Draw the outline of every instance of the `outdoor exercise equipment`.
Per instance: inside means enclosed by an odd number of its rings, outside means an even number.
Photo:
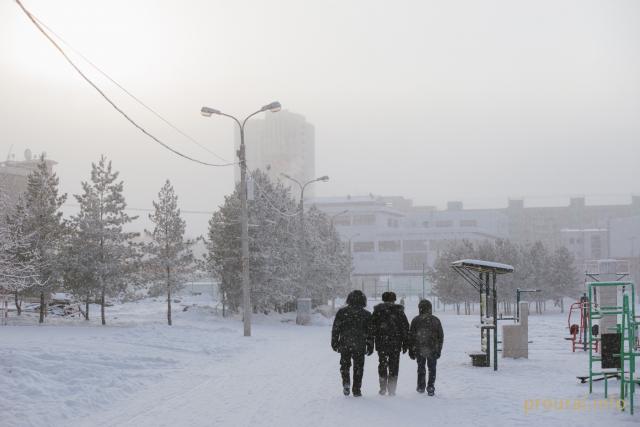
[[[634,414],[634,399],[635,387],[640,381],[636,376],[636,359],[640,354],[637,349],[637,331],[640,324],[635,314],[635,286],[632,282],[624,281],[615,281],[611,282],[588,282],[589,300],[594,304],[588,304],[589,310],[588,322],[589,342],[589,394],[593,391],[594,376],[603,376],[605,384],[604,388],[605,400],[608,396],[608,379],[614,376],[620,380],[620,401],[629,400],[629,405],[621,405],[623,409],[630,407],[630,413]],[[600,322],[600,337],[592,333],[595,319]],[[594,355],[594,342],[602,341],[600,356]],[[598,290],[607,294],[607,302],[602,297],[598,304]],[[595,362],[601,362],[601,370],[594,370]],[[612,324],[613,321],[616,326],[606,326]]]
[[[572,341],[572,351],[575,352],[577,346],[582,346],[583,351],[587,351],[588,341],[588,334],[587,330],[588,326],[588,321],[590,309],[590,302],[588,297],[585,293],[578,301],[573,303],[569,308],[568,321],[567,319],[570,336],[564,339]],[[572,323],[573,315],[578,311],[580,318],[578,323]],[[595,337],[599,335],[599,325],[595,324],[592,333]],[[595,353],[599,351],[599,340],[596,340],[594,346]]]
[[[474,352],[469,354],[472,360],[472,365],[487,367],[491,366],[492,340],[493,342],[493,363],[494,371],[497,370],[497,345],[498,341],[497,332],[498,317],[497,312],[497,275],[511,273],[515,270],[511,265],[481,260],[465,259],[453,262],[451,266],[459,275],[479,292],[480,304],[481,352]]]

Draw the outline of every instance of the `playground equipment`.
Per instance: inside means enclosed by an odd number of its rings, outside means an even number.
[[[636,357],[640,356],[637,346],[637,333],[640,323],[635,314],[635,286],[632,282],[624,281],[614,281],[610,282],[588,282],[589,293],[588,300],[592,304],[587,304],[589,308],[588,319],[589,377],[589,393],[593,392],[593,382],[603,379],[605,400],[608,396],[608,379],[615,378],[620,379],[620,402],[629,401],[630,414],[634,414],[634,396],[636,384],[640,384],[640,379],[636,377]],[[593,333],[594,320],[600,321],[600,337]],[[594,355],[595,344],[598,340],[602,342],[599,356]],[[601,370],[594,370],[595,362],[601,362]],[[600,302],[598,302],[598,293],[600,289]],[[621,405],[624,410],[628,405]],[[596,375],[602,377],[593,379]]]
[[[473,366],[491,367],[492,340],[493,342],[493,363],[494,371],[497,371],[497,345],[498,341],[497,330],[497,290],[496,286],[497,275],[511,273],[515,270],[511,265],[481,260],[466,259],[453,262],[451,266],[459,275],[479,292],[480,302],[481,351],[470,353]]]
[[[589,321],[590,305],[591,305],[589,299],[585,293],[580,299],[580,300],[572,304],[569,309],[568,320],[567,319],[570,336],[564,339],[572,341],[572,351],[575,352],[577,346],[582,346],[583,351],[587,351],[588,341],[588,334],[587,330]],[[580,318],[579,323],[572,323],[572,318],[575,312],[579,312]],[[595,336],[599,336],[599,325],[592,325],[593,330],[590,332]],[[599,340],[596,340],[594,346],[595,352],[598,352],[599,346]]]

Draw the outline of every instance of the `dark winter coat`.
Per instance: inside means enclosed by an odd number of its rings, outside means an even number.
[[[409,335],[409,351],[410,357],[414,358],[420,356],[427,358],[439,358],[441,353],[444,339],[443,331],[440,320],[432,314],[432,308],[429,301],[421,301],[419,304],[419,315],[414,318],[411,323]]]
[[[342,353],[371,353],[373,350],[373,341],[369,334],[368,326],[370,322],[371,313],[365,309],[366,305],[366,296],[360,291],[352,291],[347,298],[347,306],[342,308],[337,312],[333,323],[331,345],[333,350]]]
[[[379,352],[396,352],[407,348],[409,325],[403,306],[392,302],[384,302],[375,306],[371,318],[370,333],[374,338],[375,346],[375,350]]]

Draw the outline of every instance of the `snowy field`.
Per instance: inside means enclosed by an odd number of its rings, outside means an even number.
[[[509,426],[525,425],[582,426],[640,425],[640,413],[633,416],[597,401],[603,399],[603,383],[596,383],[594,395],[588,396],[588,385],[580,385],[575,376],[588,374],[587,354],[571,352],[569,342],[565,341],[566,315],[530,316],[530,358],[526,360],[499,359],[499,371],[471,367],[466,352],[479,350],[477,316],[461,316],[439,312],[445,332],[443,355],[439,362],[435,398],[416,393],[416,363],[402,355],[397,397],[377,395],[377,355],[366,358],[362,398],[342,397],[337,354],[329,349],[331,320],[315,317],[313,326],[296,326],[292,316],[256,316],[252,338],[243,338],[239,319],[221,319],[202,301],[183,299],[183,304],[199,303],[185,312],[175,303],[174,326],[165,325],[164,303],[159,299],[119,305],[108,309],[108,327],[76,320],[49,319],[45,326],[34,326],[35,318],[26,316],[19,325],[0,326],[0,426],[409,426],[440,425]],[[414,316],[416,301],[408,301],[408,315]],[[610,389],[617,396],[616,381]]]

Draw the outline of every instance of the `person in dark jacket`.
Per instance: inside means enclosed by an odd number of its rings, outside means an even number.
[[[383,302],[375,306],[371,318],[370,333],[374,339],[375,349],[378,353],[379,361],[378,371],[379,377],[380,389],[379,393],[383,395],[388,392],[390,396],[395,395],[398,377],[400,352],[407,352],[409,324],[402,305],[396,304],[396,295],[392,292],[384,292],[382,296]]]
[[[337,312],[333,323],[331,345],[333,350],[341,354],[340,365],[343,387],[343,393],[348,397],[350,390],[350,369],[353,360],[353,396],[357,397],[361,396],[361,389],[365,358],[365,354],[370,356],[373,352],[373,341],[369,334],[369,326],[371,313],[365,309],[367,302],[365,294],[358,290],[353,290],[346,299],[347,306],[342,308]]]
[[[432,314],[432,303],[428,300],[422,300],[419,304],[419,315],[412,320],[409,333],[409,355],[411,359],[417,359],[418,368],[417,391],[423,394],[426,386],[427,391],[430,396],[434,395],[435,389],[436,370],[437,360],[440,357],[444,339],[443,331],[440,320]],[[427,365],[429,372],[428,381],[425,385],[425,377],[426,373],[425,364]]]

